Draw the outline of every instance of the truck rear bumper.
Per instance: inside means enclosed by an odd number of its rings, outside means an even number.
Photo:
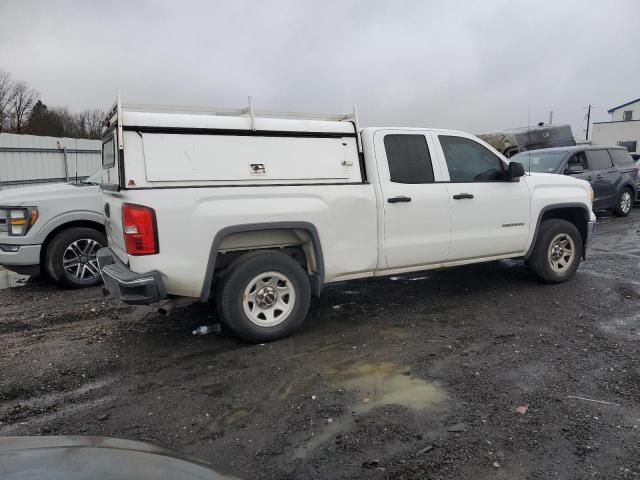
[[[133,272],[108,248],[102,248],[97,253],[97,260],[104,283],[108,291],[125,303],[135,305],[146,305],[155,303],[167,298],[166,290],[160,273],[156,271],[147,272],[141,274]]]

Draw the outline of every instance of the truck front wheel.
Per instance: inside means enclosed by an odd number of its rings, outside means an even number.
[[[258,343],[270,341],[286,337],[299,328],[306,316],[309,307],[311,290],[307,274],[295,260],[283,253],[271,251],[262,251],[245,254],[228,268],[217,288],[217,308],[223,322],[237,336],[249,342]]]
[[[533,252],[527,260],[527,264],[530,270],[547,283],[558,283],[566,281],[574,274],[580,263],[583,250],[583,242],[580,233],[574,224],[565,220],[557,219],[549,219],[542,222]]]
[[[57,234],[48,245],[45,254],[45,272],[57,283],[68,288],[75,289],[95,286],[101,283],[102,279],[97,265],[96,254],[97,250],[107,245],[105,234],[89,227],[71,227]]]

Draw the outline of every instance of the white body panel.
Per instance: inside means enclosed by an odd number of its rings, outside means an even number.
[[[124,194],[105,194],[113,212],[125,197],[127,202],[153,206],[156,211],[160,254],[147,256],[125,256],[120,248],[116,253],[136,272],[161,270],[168,293],[196,297],[200,295],[214,237],[222,229],[229,226],[268,222],[305,221],[315,225],[322,243],[326,281],[333,281],[342,276],[374,271],[377,259],[376,208],[371,185],[309,186],[276,187],[218,188],[206,189],[192,188],[165,190],[161,189],[128,191]],[[117,224],[117,220],[112,218],[112,223]],[[110,247],[113,240],[109,237]]]
[[[589,183],[561,175],[526,176],[515,181],[476,183],[451,183],[447,163],[438,139],[440,135],[460,136],[482,144],[498,156],[506,169],[507,160],[485,143],[468,134],[444,130],[396,128],[362,130],[362,138],[364,170],[362,170],[352,123],[340,121],[256,119],[257,132],[247,132],[251,125],[246,117],[125,112],[123,116],[124,174],[125,190],[102,192],[112,212],[106,224],[110,247],[135,273],[159,271],[169,294],[200,298],[202,294],[214,238],[226,227],[262,223],[302,222],[313,225],[318,234],[323,261],[324,281],[329,282],[525,256],[532,243],[538,218],[545,207],[561,203],[591,208]],[[431,183],[392,183],[383,142],[385,134],[424,135],[430,152],[434,178]],[[124,202],[150,206],[156,211],[159,254],[132,257],[125,252],[119,211]],[[219,247],[223,255],[238,249],[288,246],[297,233],[263,233],[258,240],[230,240]],[[103,175],[104,183],[112,183],[119,175],[118,162]],[[176,129],[224,129],[222,133],[172,131]],[[249,164],[264,164],[265,172],[254,176]],[[473,200],[456,200],[452,197],[461,192],[472,193]],[[389,198],[408,196],[412,201],[405,203],[388,203]]]

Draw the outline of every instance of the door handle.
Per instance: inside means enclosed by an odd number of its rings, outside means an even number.
[[[601,179],[602,177],[602,175],[598,175],[597,174],[596,179]]]
[[[588,176],[585,178],[589,181],[592,181],[593,179],[593,177],[592,176]]]
[[[396,197],[392,197],[387,199],[387,202],[390,203],[396,203],[407,202],[411,202],[411,197],[402,196],[398,196]]]
[[[453,199],[457,199],[455,200],[462,199],[473,199],[474,197],[474,195],[473,194],[465,193],[459,193],[461,194],[457,194],[453,195]]]

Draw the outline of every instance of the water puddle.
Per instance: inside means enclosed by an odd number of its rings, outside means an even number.
[[[387,362],[375,364],[357,364],[339,375],[343,378],[342,385],[347,389],[359,391],[362,397],[361,402],[354,406],[354,411],[359,414],[368,412],[377,407],[385,405],[397,405],[418,410],[429,408],[441,402],[446,398],[446,394],[440,386],[417,378],[411,378],[409,369]]]
[[[224,425],[232,425],[238,422],[251,414],[254,410],[254,408],[235,408],[230,411],[222,418]]]
[[[18,274],[0,267],[0,290],[10,288],[16,287],[24,285],[29,278],[29,276],[23,275]]]
[[[333,377],[335,383],[341,385],[344,389],[358,392],[356,403],[350,407],[354,415],[333,419],[323,428],[295,450],[294,454],[295,458],[303,458],[311,451],[330,440],[339,433],[351,430],[354,424],[353,417],[365,414],[381,406],[396,405],[416,410],[423,410],[437,406],[447,399],[447,395],[445,391],[439,384],[411,377],[409,369],[389,362],[381,363],[361,363],[342,369],[334,368],[327,371],[326,376]]]

